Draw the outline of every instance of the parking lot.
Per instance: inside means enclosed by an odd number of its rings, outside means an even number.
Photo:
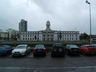
[[[83,71],[88,72],[96,72],[96,56],[82,56],[84,55],[76,56],[67,56],[67,55],[64,57],[58,57],[52,58],[50,54],[50,52],[48,52],[46,57],[36,57],[34,58],[32,53],[31,52],[28,56],[22,57],[17,57],[13,58],[9,55],[10,56],[0,56],[0,72],[46,72],[44,71],[49,72],[85,72]]]

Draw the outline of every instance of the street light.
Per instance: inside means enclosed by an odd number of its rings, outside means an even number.
[[[87,0],[86,1],[86,2],[89,6],[89,14],[90,18],[89,22],[90,24],[90,45],[92,43],[91,38],[91,3]]]

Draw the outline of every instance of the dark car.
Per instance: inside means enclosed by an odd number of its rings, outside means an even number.
[[[76,45],[66,45],[66,51],[67,55],[80,55],[80,48]]]
[[[52,58],[53,57],[57,56],[61,56],[64,57],[65,55],[65,49],[63,45],[64,44],[59,43],[55,43],[52,48],[51,53]]]
[[[1,46],[0,47],[0,55],[7,55],[11,54],[11,53],[13,49],[11,46],[7,45],[3,45]]]
[[[82,45],[80,48],[81,53],[84,54],[88,55],[92,54],[96,54],[96,46],[94,45]]]
[[[41,56],[46,56],[46,49],[44,45],[40,44],[39,44],[34,47],[36,48],[33,48],[33,56],[38,56],[43,55]]]

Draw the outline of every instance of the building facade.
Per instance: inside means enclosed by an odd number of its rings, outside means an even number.
[[[78,41],[79,39],[79,31],[63,31],[51,30],[50,25],[50,21],[47,21],[46,24],[46,29],[45,30],[37,31],[30,31],[24,32],[20,32],[20,40],[23,41]]]
[[[8,40],[8,33],[6,32],[0,32],[0,40]]]
[[[19,24],[19,31],[22,32],[27,32],[27,21],[26,21],[23,19],[22,18]]]

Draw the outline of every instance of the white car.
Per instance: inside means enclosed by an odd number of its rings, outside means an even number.
[[[22,45],[18,45],[12,52],[12,56],[22,56],[26,55],[31,52],[30,49],[31,48],[27,46],[29,45],[23,44]]]

